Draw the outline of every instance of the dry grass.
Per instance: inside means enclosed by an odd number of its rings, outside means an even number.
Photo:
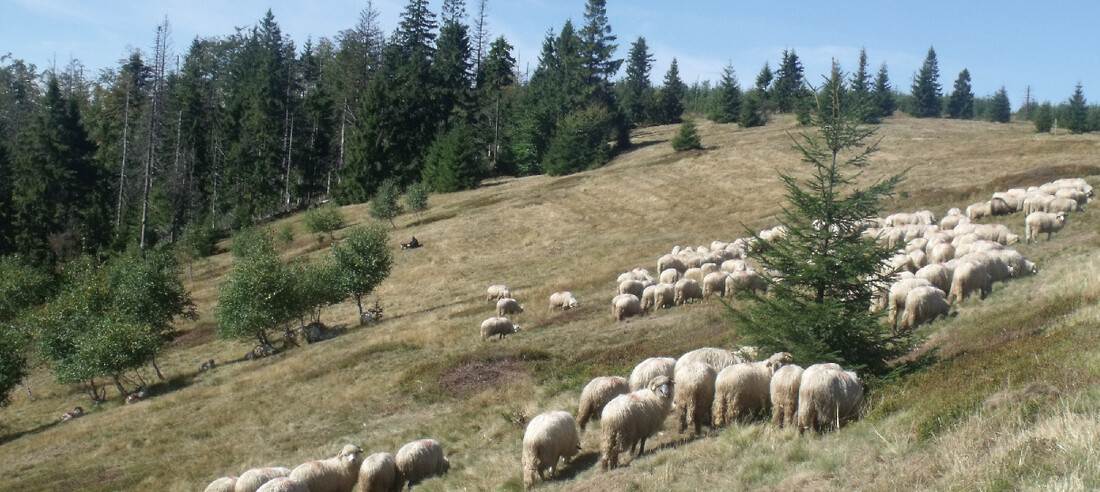
[[[415,233],[424,248],[397,252],[393,274],[376,292],[386,313],[381,323],[352,329],[342,337],[255,362],[226,364],[196,375],[197,364],[212,357],[221,363],[241,357],[250,344],[210,337],[218,285],[231,266],[228,252],[197,263],[192,291],[201,311],[159,362],[172,380],[155,388],[153,399],[130,407],[110,401],[80,420],[55,426],[57,415],[87,401],[78,392],[51,383],[44,369],[31,378],[38,401],[16,392],[13,405],[0,411],[0,490],[196,490],[215,478],[265,464],[288,466],[334,453],[346,441],[370,451],[395,451],[404,442],[429,435],[442,441],[454,467],[448,477],[426,481],[418,490],[520,490],[519,446],[525,422],[548,409],[575,409],[580,387],[596,374],[625,374],[645,356],[677,355],[696,346],[737,343],[721,305],[708,302],[622,323],[612,322],[608,305],[618,273],[639,266],[654,270],[656,258],[674,245],[696,245],[744,236],[746,231],[772,225],[783,198],[775,170],[800,171],[788,134],[800,131],[792,119],[781,118],[762,129],[700,123],[704,151],[676,155],[668,144],[677,127],[646,128],[634,135],[635,147],[602,169],[572,176],[494,180],[476,190],[433,197],[419,225],[411,214],[398,217],[393,246]],[[762,425],[730,428],[696,440],[668,432],[650,441],[647,453],[623,469],[601,474],[594,470],[597,430],[583,436],[583,453],[562,479],[539,487],[549,490],[732,490],[1096,488],[1100,469],[1096,460],[1100,356],[1088,349],[1097,337],[1100,222],[1092,211],[1074,216],[1054,241],[1020,248],[1044,270],[1036,277],[999,285],[987,302],[966,301],[958,317],[927,329],[944,361],[893,381],[875,383],[867,417],[839,434],[806,438]],[[1035,135],[1028,125],[897,118],[881,125],[882,150],[873,157],[875,177],[910,168],[910,177],[885,212],[929,206],[938,214],[1009,186],[1034,184],[1064,175],[1099,175],[1100,136]],[[504,340],[480,341],[478,327],[494,308],[483,300],[485,286],[506,283],[527,310],[517,320],[526,330]],[[983,410],[982,403],[996,391],[1019,389],[1034,381],[1048,383],[1059,395]],[[271,225],[289,224],[297,236],[284,255],[327,255],[329,245],[304,232],[299,215]],[[556,290],[573,290],[583,307],[574,313],[548,313],[545,299]],[[325,322],[353,324],[357,317],[355,305],[346,303],[325,311]],[[369,221],[364,204],[341,208],[348,226]]]

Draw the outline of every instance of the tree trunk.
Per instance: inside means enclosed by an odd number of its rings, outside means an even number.
[[[128,146],[129,112],[130,91],[128,87],[127,91],[124,114],[124,127],[122,155],[120,166],[120,172],[118,188],[118,200],[116,214],[116,234],[120,228],[123,204]]]
[[[155,370],[156,374],[161,381],[165,380],[165,378],[159,368],[155,357],[153,357],[151,362]]]
[[[32,393],[29,383],[29,378],[24,375],[22,379],[22,383],[31,401],[36,401],[36,397]]]
[[[114,382],[118,390],[120,395],[124,397],[130,393],[126,389],[122,384],[119,378],[119,374],[115,374],[117,375],[112,376]]]

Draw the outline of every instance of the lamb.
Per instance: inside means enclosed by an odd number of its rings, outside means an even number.
[[[511,298],[512,296],[508,288],[504,285],[496,284],[498,285],[493,285],[487,288],[486,301],[494,301],[505,298]]]
[[[716,373],[719,373],[725,368],[732,365],[746,361],[743,357],[729,350],[711,347],[705,347],[686,352],[676,362],[674,370],[674,375],[677,368],[695,362],[703,362],[709,365],[714,369]]]
[[[946,301],[944,291],[936,287],[928,286],[919,286],[912,289],[905,298],[905,312],[898,326],[897,331],[902,333],[911,331],[921,324],[932,322],[939,316],[947,316],[950,312],[950,307]]]
[[[229,476],[225,477],[222,477],[211,482],[204,490],[204,492],[234,492],[238,477],[234,476]]]
[[[290,478],[299,480],[307,486],[310,492],[351,492],[358,480],[363,451],[360,447],[352,444],[345,444],[335,457],[322,460],[309,461],[298,466],[290,473]]]
[[[600,444],[601,450],[600,467],[604,470],[616,468],[619,462],[619,455],[626,450],[633,451],[637,449],[636,457],[644,453],[645,441],[663,427],[663,423],[671,409],[674,385],[671,379],[664,376],[658,376],[649,382],[646,388],[616,397],[604,408],[601,417],[601,435]]]
[[[770,382],[774,372],[791,361],[791,354],[784,352],[774,354],[765,361],[735,364],[725,368],[718,374],[716,382],[713,409],[714,426],[719,427],[734,421],[749,418],[760,411],[766,411],[770,403]]]
[[[933,263],[922,268],[916,273],[916,277],[927,281],[933,286],[945,292],[950,291],[951,282],[953,274],[953,271],[943,263]]]
[[[260,468],[253,468],[241,474],[236,483],[234,492],[255,492],[264,484],[276,478],[286,477],[291,474],[291,469],[284,467],[264,467]]]
[[[748,291],[759,293],[765,292],[767,288],[767,282],[761,275],[754,271],[736,271],[729,274],[725,280],[725,295],[732,298],[737,292]]]
[[[769,392],[773,410],[772,415],[773,422],[780,427],[791,425],[797,425],[796,414],[798,407],[798,397],[801,378],[804,371],[803,367],[793,364],[784,366],[775,372],[770,381]]]
[[[636,391],[643,388],[649,381],[658,376],[665,376],[671,379],[673,378],[676,359],[669,357],[651,357],[644,360],[640,363],[632,370],[629,380],[629,387],[630,391]]]
[[[692,300],[701,300],[703,297],[703,292],[701,287],[697,281],[689,278],[683,278],[675,283],[675,305],[681,305]]]
[[[524,486],[529,489],[534,483],[536,473],[540,479],[545,480],[544,472],[550,468],[552,477],[560,457],[567,466],[580,448],[580,439],[572,416],[566,411],[557,410],[543,413],[533,418],[527,426],[523,439],[522,461]]]
[[[703,297],[706,298],[716,294],[720,297],[724,297],[725,295],[726,277],[729,275],[724,272],[716,271],[707,274],[703,280]]]
[[[955,269],[949,296],[947,300],[949,304],[953,305],[955,301],[967,298],[970,294],[976,290],[980,291],[980,298],[984,300],[991,290],[992,286],[992,278],[985,266],[977,262],[971,261],[961,261]]]
[[[364,459],[360,467],[358,478],[359,492],[389,492],[399,490],[397,477],[398,473],[395,457],[387,452],[380,452],[372,454]]]
[[[491,317],[483,321],[481,325],[481,336],[483,340],[488,339],[493,336],[499,336],[499,339],[503,339],[506,335],[513,334],[520,331],[520,327],[504,317],[496,316],[498,317]]]
[[[626,379],[620,376],[601,376],[593,379],[585,386],[581,393],[578,414],[578,421],[581,431],[584,431],[589,420],[598,420],[603,409],[609,401],[617,396],[631,391]]]
[[[663,283],[655,284],[653,293],[654,297],[654,305],[656,309],[665,308],[669,308],[675,306],[675,288],[674,284]]]
[[[1049,242],[1053,233],[1060,231],[1065,225],[1066,214],[1062,212],[1056,214],[1047,212],[1034,212],[1026,216],[1025,223],[1025,237],[1027,242],[1037,241],[1040,233],[1047,233]]]
[[[680,272],[672,267],[661,272],[659,276],[659,282],[662,283],[674,284],[680,277]]]
[[[290,477],[279,477],[267,482],[259,488],[256,492],[311,492],[311,488],[302,480]],[[352,489],[346,489],[350,491]]]
[[[575,296],[570,291],[559,291],[550,295],[549,300],[550,311],[559,308],[565,310],[569,310],[579,307],[579,303]]]
[[[504,298],[497,301],[497,315],[500,317],[510,314],[519,314],[524,312],[523,308],[518,301],[512,298]]]
[[[628,317],[636,316],[642,312],[642,307],[640,299],[636,296],[632,294],[619,294],[612,300],[612,310],[613,318],[617,321],[621,321]]]
[[[396,455],[395,459],[398,471],[398,488],[403,487],[404,482],[408,482],[411,487],[428,478],[445,474],[449,471],[450,463],[446,457],[439,442],[434,439],[422,439],[407,443],[400,448]]]
[[[853,372],[844,370],[837,364],[814,364],[804,370],[799,387],[798,412],[798,423],[800,434],[809,428],[817,432],[839,427],[856,416],[863,401],[863,388],[858,376]]]
[[[620,283],[617,290],[617,294],[631,294],[640,298],[646,286],[646,284],[641,281],[630,279],[632,280],[627,280]]]
[[[674,402],[680,433],[684,432],[689,425],[693,425],[695,434],[701,432],[702,425],[710,425],[711,419],[711,407],[714,402],[716,371],[705,362],[694,362],[677,367],[673,378],[675,382]]]

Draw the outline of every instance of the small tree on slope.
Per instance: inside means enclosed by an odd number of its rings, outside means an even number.
[[[892,252],[861,236],[860,221],[878,214],[881,199],[891,195],[905,173],[881,179],[862,189],[857,183],[877,145],[864,143],[874,135],[874,129],[860,126],[859,108],[844,99],[844,76],[831,78],[816,98],[812,122],[818,134],[802,134],[794,144],[811,169],[808,178],[801,182],[792,175],[780,172],[789,203],[780,220],[789,233],[752,252],[766,273],[769,295],[747,294],[752,302],[742,309],[731,308],[746,343],[760,347],[762,351],[785,350],[806,363],[833,362],[877,372],[884,370],[888,359],[905,352],[910,336],[895,334],[880,319],[880,314],[868,312],[873,291],[887,282],[882,269]]]

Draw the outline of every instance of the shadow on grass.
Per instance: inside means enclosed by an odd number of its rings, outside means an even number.
[[[35,428],[11,434],[0,436],[0,446],[29,435],[34,435],[54,427],[62,422],[56,420],[49,423],[41,425]]]

